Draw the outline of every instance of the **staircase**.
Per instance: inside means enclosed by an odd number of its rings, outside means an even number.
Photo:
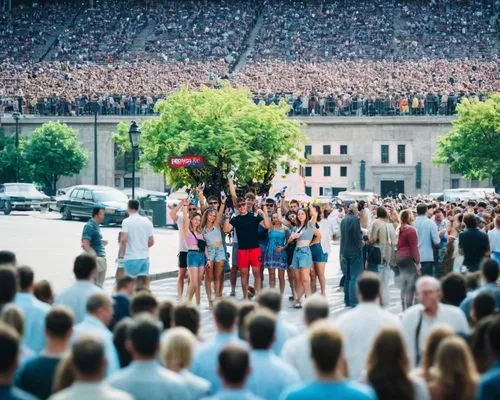
[[[254,49],[255,44],[255,40],[263,24],[263,17],[262,13],[259,13],[258,17],[255,24],[252,29],[247,39],[246,44],[246,48],[241,54],[239,58],[234,65],[230,73],[233,74],[237,73],[247,62],[248,57]]]
[[[130,51],[144,51],[148,39],[154,32],[156,25],[153,21],[148,21],[147,25],[142,29],[142,31],[137,34],[129,50]]]

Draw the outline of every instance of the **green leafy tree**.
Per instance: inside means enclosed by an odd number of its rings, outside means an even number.
[[[34,131],[30,141],[26,147],[26,159],[32,167],[34,181],[55,192],[57,180],[62,176],[70,176],[79,173],[86,166],[87,156],[82,146],[78,141],[76,131],[65,124],[53,121],[42,124],[42,126]]]
[[[217,194],[226,187],[228,173],[232,170],[236,171],[237,185],[245,190],[250,188],[262,192],[268,192],[273,178],[280,164],[284,167],[289,167],[291,161],[300,159],[301,144],[304,138],[299,121],[287,118],[289,106],[286,102],[267,106],[262,102],[257,105],[252,101],[250,91],[245,88],[233,88],[227,85],[217,89],[204,87],[197,92],[184,87],[156,105],[155,110],[160,113],[159,119],[146,120],[141,124],[140,163],[146,163],[152,167],[154,171],[165,175],[168,181],[174,188],[197,185],[202,182],[206,184],[205,194]],[[204,166],[200,168],[171,169],[167,163],[170,156],[198,155],[204,157]],[[130,149],[128,134],[129,124],[118,124],[118,133],[115,137],[115,142],[125,151]]]
[[[454,121],[452,131],[439,138],[438,145],[433,161],[438,164],[448,164],[453,172],[459,173],[468,179],[476,179],[480,180],[491,178],[495,187],[500,188],[500,93],[492,94],[486,101],[470,100],[464,99],[458,107],[458,118]]]
[[[3,131],[0,131],[0,182],[3,183],[16,181],[16,163],[19,163],[19,176],[18,180],[22,182],[31,182],[32,180],[31,170],[30,166],[26,160],[24,150],[27,142],[25,138],[20,138],[19,146],[19,150],[16,152],[15,143],[15,138],[4,136]]]

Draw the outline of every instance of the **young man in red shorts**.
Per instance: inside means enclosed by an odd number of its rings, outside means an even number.
[[[259,238],[258,229],[259,225],[267,229],[271,228],[266,205],[263,210],[259,209],[256,215],[248,211],[246,201],[242,198],[238,198],[237,205],[238,215],[233,216],[230,220],[226,219],[224,226],[224,232],[229,233],[235,227],[238,241],[237,264],[240,271],[243,295],[244,300],[248,300],[249,269],[251,267],[255,282],[255,289],[256,295],[260,292],[261,280],[260,270],[262,266],[262,255],[259,244]]]

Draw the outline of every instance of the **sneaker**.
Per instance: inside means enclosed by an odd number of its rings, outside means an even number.
[[[235,297],[236,295],[235,290],[233,290],[230,292],[230,296],[232,297]]]

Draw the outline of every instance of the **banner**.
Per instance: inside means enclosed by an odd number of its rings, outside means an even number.
[[[170,157],[169,160],[169,164],[170,168],[198,168],[203,166],[203,162],[204,160],[203,156],[182,156],[178,157]]]

